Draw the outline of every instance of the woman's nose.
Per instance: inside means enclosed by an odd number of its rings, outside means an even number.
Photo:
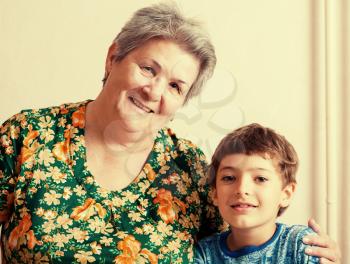
[[[143,90],[146,95],[148,100],[151,101],[159,101],[165,91],[167,85],[166,81],[162,78],[155,78],[150,81],[149,85],[145,86],[143,89]]]

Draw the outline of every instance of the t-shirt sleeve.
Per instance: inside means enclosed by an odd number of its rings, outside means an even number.
[[[197,264],[204,264],[206,263],[205,252],[200,243],[197,243],[194,249],[194,263]]]
[[[302,230],[296,235],[296,241],[297,249],[296,247],[297,263],[299,264],[303,264],[320,263],[319,258],[314,256],[310,256],[305,253],[305,249],[309,246],[305,244],[304,244],[302,240],[306,235],[312,234],[314,233],[310,228],[306,228]]]
[[[0,126],[0,225],[8,221],[13,209],[14,199],[14,192],[16,181],[16,170],[19,153],[21,148],[20,137],[20,124],[21,114],[14,116],[8,120]]]

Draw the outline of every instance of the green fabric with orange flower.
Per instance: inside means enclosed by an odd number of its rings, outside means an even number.
[[[38,110],[25,110],[6,121],[0,129],[0,222],[2,226],[2,238],[4,259],[12,263],[190,263],[193,255],[192,248],[195,237],[203,231],[210,233],[215,232],[222,223],[210,199],[210,191],[205,178],[206,159],[202,152],[189,141],[177,138],[170,130],[165,128],[159,131],[152,150],[145,165],[139,175],[135,176],[131,184],[122,190],[114,191],[107,190],[98,185],[86,166],[86,151],[84,139],[85,106],[89,101],[75,104],[69,104]]]

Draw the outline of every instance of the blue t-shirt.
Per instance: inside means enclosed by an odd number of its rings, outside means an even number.
[[[306,235],[314,232],[308,227],[299,225],[289,226],[283,224],[277,223],[277,227],[275,232],[271,239],[259,246],[247,246],[235,251],[230,251],[226,243],[227,236],[229,235],[230,231],[208,237],[200,241],[196,247],[195,252],[195,263],[211,263],[215,264],[220,263],[230,264],[239,263],[247,263],[252,264],[257,263],[261,264],[272,263],[302,264],[303,263],[319,263],[319,258],[306,255],[304,251],[307,245],[303,244],[302,239]]]

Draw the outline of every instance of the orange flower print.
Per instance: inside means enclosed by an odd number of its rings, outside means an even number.
[[[37,131],[32,131],[32,129],[33,128],[29,127],[29,131],[27,135],[24,139],[23,141],[23,145],[26,147],[29,147],[30,145],[37,136],[38,138],[39,132]]]
[[[29,230],[32,225],[31,217],[29,214],[25,214],[19,223],[11,232],[8,241],[10,250],[12,250],[18,246],[18,242],[20,238],[26,237],[29,249],[33,249],[36,244],[37,244],[41,245],[42,243],[38,241],[35,237],[33,230]]]
[[[60,113],[63,114],[67,114],[68,113],[68,109],[64,107],[66,106],[65,105],[61,105],[60,108]]]
[[[106,214],[106,210],[101,204],[97,203],[96,202],[95,207],[97,212],[99,216],[99,217],[103,218]]]
[[[19,157],[18,158],[20,164],[22,164],[26,162],[34,153],[35,152],[30,149],[26,147],[22,147],[21,149],[21,153]]]
[[[155,179],[156,175],[156,174],[153,169],[149,163],[147,163],[144,168],[145,168],[145,170],[148,180],[153,181]]]
[[[95,200],[91,198],[88,198],[82,206],[78,206],[75,208],[70,216],[71,218],[75,220],[79,220],[81,219],[85,221],[89,219],[94,213],[94,209],[93,205],[95,204]]]
[[[79,109],[72,114],[72,123],[74,127],[84,128],[85,124],[85,109],[84,107],[80,107]]]
[[[147,256],[150,263],[153,264],[157,264],[158,262],[158,256],[155,254],[146,249],[142,249],[141,252],[141,254],[143,254]]]
[[[157,264],[158,262],[158,256],[146,249],[141,249],[141,243],[135,239],[135,237],[131,235],[127,235],[122,241],[118,242],[117,248],[122,251],[122,254],[116,257],[115,259],[115,263],[120,264],[131,264],[138,263],[139,259],[141,264],[145,262],[145,258],[147,258],[151,264]],[[143,261],[140,260],[143,259]]]
[[[97,203],[94,199],[90,198],[89,198],[85,201],[84,205],[75,207],[73,211],[69,217],[75,220],[82,220],[87,221],[90,217],[96,213],[101,217],[103,217],[106,215],[106,211],[101,204]]]
[[[175,203],[180,209],[183,214],[186,214],[186,204],[180,200],[178,198],[174,197],[174,201]]]
[[[34,153],[37,145],[35,144],[33,144],[35,138],[39,136],[39,132],[37,131],[32,131],[32,127],[30,125],[29,127],[29,131],[26,137],[24,138],[23,143],[23,147],[21,148],[21,152],[18,158],[19,164],[20,165],[26,162]]]
[[[69,154],[70,136],[70,127],[68,127],[65,131],[64,135],[65,139],[65,141],[56,143],[54,146],[53,150],[53,154],[57,159],[61,161],[66,162],[69,160]]]
[[[140,242],[136,240],[134,236],[128,235],[123,240],[118,242],[118,249],[123,251],[122,255],[129,257],[129,259],[133,261],[136,260],[137,256],[141,249],[141,244]],[[134,262],[129,262],[132,263]]]
[[[135,264],[134,258],[133,260],[130,256],[126,255],[120,255],[116,257],[114,262],[117,264]]]
[[[174,221],[177,217],[177,210],[176,210],[178,206],[182,209],[181,210],[185,209],[185,207],[183,203],[179,200],[177,198],[174,200],[171,192],[162,188],[158,191],[157,196],[154,200],[154,203],[159,203],[159,207],[157,212],[158,214],[165,223],[173,223]]]
[[[53,151],[53,155],[59,160],[65,162],[67,162],[69,158],[69,146],[67,140],[63,142],[59,142],[54,145]]]
[[[26,235],[27,235],[28,245],[28,249],[33,249],[36,244],[41,245],[42,245],[42,242],[38,241],[35,236],[33,230],[29,230]]]

